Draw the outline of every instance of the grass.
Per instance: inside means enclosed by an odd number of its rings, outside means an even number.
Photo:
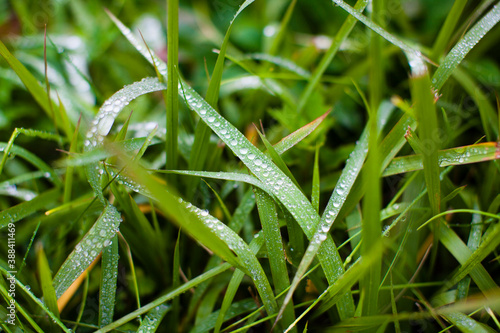
[[[499,330],[500,291],[498,287],[500,232],[498,83],[500,79],[496,46],[500,6],[491,1],[418,2],[418,11],[386,1],[329,2],[285,1],[204,2],[172,1],[144,4],[137,1],[115,3],[104,9],[96,2],[73,1],[31,6],[24,2],[4,5],[0,20],[0,83],[0,226],[3,239],[0,260],[0,328],[7,332],[233,332],[254,331],[297,332],[381,332],[436,331],[489,332]],[[45,12],[47,30],[35,18]],[[18,312],[9,318],[12,303]]]

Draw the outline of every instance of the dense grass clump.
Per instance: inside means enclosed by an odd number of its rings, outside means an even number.
[[[500,243],[499,106],[497,90],[500,85],[498,46],[500,6],[493,1],[296,1],[208,1],[124,2],[72,1],[14,1],[0,5],[0,228],[2,240],[0,251],[0,326],[4,332],[270,332],[440,332],[492,332],[500,330],[499,247]]]

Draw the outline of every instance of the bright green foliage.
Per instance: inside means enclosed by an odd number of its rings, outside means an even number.
[[[436,331],[491,332],[499,329],[500,290],[497,282],[500,241],[499,106],[495,92],[500,86],[500,60],[496,51],[500,6],[494,1],[365,1],[298,1],[294,0],[246,1],[167,0],[162,2],[117,1],[105,9],[96,1],[75,0],[40,2],[13,1],[0,5],[0,230],[7,242],[0,242],[0,318],[7,318],[7,304],[16,301],[15,327],[2,319],[0,330],[8,332],[242,332],[246,331],[305,332],[375,332]],[[46,36],[39,15],[42,11],[47,24]]]

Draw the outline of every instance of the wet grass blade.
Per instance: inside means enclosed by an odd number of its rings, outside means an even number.
[[[500,20],[500,5],[496,4],[485,16],[478,21],[452,49],[441,63],[432,78],[432,82],[433,88],[440,90],[444,84],[465,57],[475,46]]]
[[[53,282],[57,297],[60,297],[69,287],[90,265],[104,248],[108,246],[118,230],[121,220],[120,214],[113,205],[108,205],[93,226],[77,245],[60,268],[54,278]]]
[[[99,298],[99,328],[109,324],[113,321],[113,317],[115,309],[115,300],[117,287],[118,267],[119,256],[118,251],[118,238],[116,235],[110,240],[110,244],[102,249],[101,266],[101,282]]]
[[[498,154],[498,145],[495,141],[471,145],[438,151],[438,163],[439,167],[444,167],[454,165],[463,165],[471,163],[477,163],[500,159],[500,154]],[[413,155],[398,157],[394,158],[384,171],[383,174],[384,177],[402,173],[424,169],[422,154],[416,154],[418,155]]]
[[[170,309],[170,307],[166,305],[162,304],[148,312],[137,331],[137,333],[152,333],[156,332],[162,320],[167,313]]]
[[[0,212],[0,229],[7,227],[8,224],[17,222],[29,216],[35,212],[42,209],[50,206],[60,195],[60,190],[56,188],[47,191],[37,196],[31,200],[19,204],[8,208]]]
[[[284,251],[276,207],[272,198],[262,190],[255,188],[255,195],[264,237],[266,242],[266,248],[274,284],[274,293],[278,294],[287,289],[290,285],[286,264],[286,260],[283,255]],[[292,301],[287,306],[283,313],[282,325],[286,327],[292,323],[295,319]]]

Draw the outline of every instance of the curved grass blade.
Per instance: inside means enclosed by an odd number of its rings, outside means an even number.
[[[438,163],[439,167],[444,167],[454,165],[463,165],[472,163],[476,163],[500,159],[500,152],[497,142],[486,142],[472,145],[447,149],[438,152]],[[399,157],[394,158],[384,171],[383,173],[383,177],[389,176],[402,173],[414,171],[423,169],[423,162],[421,153],[416,155],[412,155]]]
[[[110,240],[110,244],[102,249],[101,268],[101,282],[99,298],[99,328],[109,324],[113,321],[113,317],[115,306],[115,299],[117,286],[118,266],[119,255],[118,252],[118,238],[116,235]]]
[[[89,231],[75,247],[75,248],[64,262],[55,276],[53,282],[57,297],[60,297],[71,285],[90,265],[104,248],[111,244],[112,239],[118,230],[121,220],[120,214],[115,207],[108,204],[101,215],[93,226]]]
[[[167,313],[170,309],[168,305],[161,304],[150,311],[144,319],[136,333],[152,333],[156,332],[162,320]]]
[[[150,192],[152,197],[157,201],[159,206],[167,216],[171,216],[184,230],[211,250],[225,260],[229,262],[235,267],[242,269],[254,282],[268,313],[271,314],[277,312],[277,306],[268,280],[259,262],[248,246],[233,230],[217,219],[209,215],[208,211],[202,210],[183,200],[171,194],[165,187],[161,185],[143,171],[135,169],[135,176]],[[238,257],[235,257],[231,251],[234,251]]]
[[[441,89],[446,80],[448,79],[454,70],[462,61],[465,57],[474,47],[500,20],[500,5],[496,4],[483,18],[476,23],[454,47],[448,54],[435,72],[432,78],[432,84],[435,89]]]
[[[21,147],[14,145],[12,145],[10,149],[10,154],[13,155],[20,156],[38,169],[45,172],[47,176],[46,177],[55,185],[62,188],[62,182],[52,168],[48,165],[41,159],[32,153]],[[0,152],[6,152],[9,147],[9,143],[0,142]]]
[[[0,229],[7,227],[8,224],[17,222],[25,218],[35,212],[41,209],[49,206],[55,201],[59,198],[60,192],[59,188],[55,188],[38,195],[33,199],[8,208],[0,212]]]
[[[272,192],[287,209],[299,224],[308,238],[313,242],[325,237],[325,241],[319,256],[321,262],[329,283],[334,283],[343,271],[343,264],[331,236],[325,232],[321,232],[319,236],[313,239],[314,234],[319,222],[319,216],[303,193],[294,184],[270,159],[258,149],[240,132],[231,124],[220,115],[188,85],[182,83],[181,89],[185,95],[187,104],[196,112],[233,152],[250,170],[253,174],[263,182],[269,184]],[[347,295],[344,304],[353,306],[353,299]],[[342,316],[348,317],[351,312],[340,309]]]
[[[119,112],[134,99],[144,94],[152,92],[166,89],[166,86],[157,79],[148,78],[124,87],[107,100],[101,107],[86,135],[86,139],[84,143],[84,152],[88,152],[101,146],[106,136],[109,132]],[[104,172],[102,166],[98,163],[90,163],[85,169],[88,180],[96,195],[104,204],[105,201],[102,191],[101,179]]]

